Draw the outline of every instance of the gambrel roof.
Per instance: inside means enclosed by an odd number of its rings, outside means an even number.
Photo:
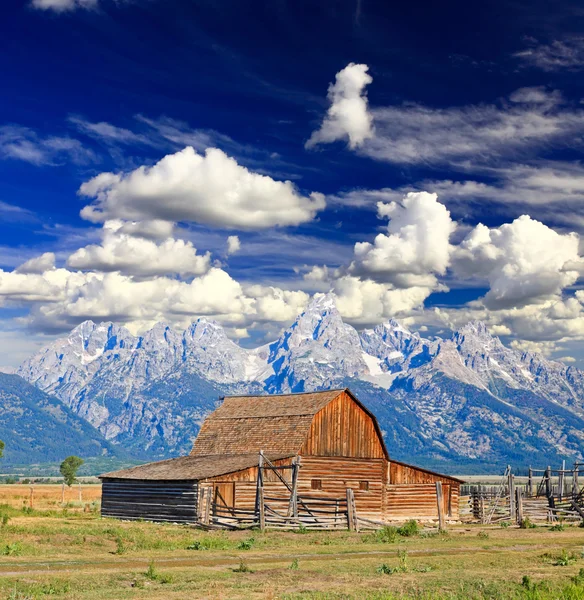
[[[346,390],[340,389],[320,392],[281,395],[247,396],[225,397],[223,404],[207,417],[194,443],[190,456],[242,454],[262,450],[269,454],[297,454],[307,436],[314,417],[318,412]]]

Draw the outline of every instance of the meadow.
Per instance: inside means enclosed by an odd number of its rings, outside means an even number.
[[[520,599],[543,600],[584,598],[584,530],[574,525],[540,525],[530,528],[454,524],[444,533],[412,524],[371,532],[207,532],[185,526],[100,519],[98,501],[81,502],[71,499],[61,506],[59,486],[48,486],[46,504],[31,509],[24,498],[5,502],[11,495],[2,485],[0,512],[0,597],[15,600],[54,598],[87,600],[116,599],[136,599],[167,600],[189,598],[230,599],[261,598],[289,600],[392,599]],[[25,495],[25,486],[5,486],[13,489],[13,495]]]

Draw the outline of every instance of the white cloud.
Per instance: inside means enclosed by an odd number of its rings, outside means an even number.
[[[555,40],[548,44],[533,44],[529,47],[512,55],[519,59],[526,65],[538,68],[548,72],[564,70],[569,70],[574,71],[582,69],[584,65],[584,38],[576,36],[565,40]]]
[[[330,85],[328,91],[328,98],[331,103],[320,129],[313,132],[305,147],[310,148],[322,143],[329,143],[339,140],[348,139],[349,147],[355,148],[363,144],[365,140],[373,136],[372,118],[369,114],[365,87],[372,82],[372,78],[368,73],[368,65],[351,63],[346,67],[337,73],[335,83]]]
[[[336,279],[333,283],[333,290],[336,297],[337,308],[343,317],[355,325],[369,326],[391,317],[410,314],[413,310],[421,307],[428,296],[432,293],[432,289],[424,286],[412,286],[408,288],[396,289],[390,284],[380,283],[370,280],[363,280],[357,277],[346,275]]]
[[[407,103],[397,106],[380,107],[372,110],[376,134],[359,149],[361,153],[376,159],[401,164],[438,164],[446,162],[458,162],[458,168],[467,168],[469,164],[488,164],[509,156],[526,155],[531,151],[552,144],[558,146],[580,146],[584,125],[584,111],[560,105],[560,94],[552,92],[545,93],[541,88],[531,88],[512,93],[513,103],[475,105],[437,109],[417,104]]]
[[[32,274],[41,274],[51,269],[55,268],[55,254],[51,252],[47,252],[39,256],[31,259],[19,266],[16,270],[17,273]]]
[[[79,165],[84,165],[96,160],[95,155],[81,144],[78,140],[67,137],[52,136],[42,137],[29,128],[13,125],[0,126],[0,158],[24,161],[37,166],[56,166],[67,160]]]
[[[99,0],[32,0],[31,5],[35,8],[42,10],[51,10],[57,12],[65,12],[74,10],[79,8],[84,9],[89,9],[97,7]]]
[[[131,144],[155,145],[157,144],[146,135],[138,134],[128,129],[119,127],[106,122],[91,122],[79,116],[70,116],[68,121],[76,127],[82,133],[106,143]]]
[[[456,226],[444,205],[439,203],[436,195],[425,192],[408,193],[401,203],[378,204],[378,214],[380,218],[386,217],[390,219],[386,234],[378,234],[373,243],[360,242],[355,245],[355,259],[350,269],[353,273],[363,274],[376,279],[391,282],[400,287],[419,285],[434,287],[435,278],[434,274],[444,275],[449,264],[451,247],[449,240]]]
[[[296,225],[312,220],[318,211],[326,207],[322,194],[313,193],[308,197],[301,195],[290,181],[279,181],[250,171],[216,148],[207,149],[204,156],[196,153],[191,146],[181,151],[165,157],[152,167],[141,167],[127,174],[103,173],[82,185],[79,192],[83,195],[96,198],[93,204],[84,208],[81,213],[82,217],[96,223],[115,218],[130,220],[158,219],[170,221],[190,221],[219,226],[259,229],[276,226]]]
[[[558,295],[566,287],[576,282],[579,272],[568,268],[571,262],[579,262],[579,237],[575,234],[559,234],[550,228],[524,214],[511,223],[490,229],[481,224],[474,228],[456,249],[453,255],[453,268],[455,273],[463,277],[485,277],[489,283],[489,290],[484,299],[485,305],[492,308],[520,307],[526,304],[537,303]]]
[[[349,146],[363,155],[379,160],[399,164],[419,164],[436,165],[446,163],[452,168],[467,169],[471,166],[492,164],[508,156],[525,156],[534,151],[552,145],[560,147],[581,147],[584,130],[584,111],[564,104],[560,92],[540,87],[521,88],[512,93],[509,99],[490,104],[435,108],[411,102],[383,107],[369,107],[363,89],[373,80],[367,73],[367,66],[352,64],[337,74],[337,81],[329,89],[330,108],[321,128],[313,133],[306,146],[349,138]]]
[[[235,235],[227,237],[227,245],[226,254],[231,255],[237,253],[241,248],[241,243],[239,237]]]
[[[124,274],[140,277],[177,274],[184,276],[201,275],[210,269],[210,254],[199,255],[192,243],[177,239],[169,238],[159,243],[143,237],[135,237],[123,231],[124,225],[118,221],[109,221],[104,224],[103,233],[103,242],[99,245],[94,244],[79,249],[71,255],[67,261],[67,266],[73,269],[107,272],[118,271]]]

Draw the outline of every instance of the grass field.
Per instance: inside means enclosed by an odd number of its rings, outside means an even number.
[[[525,529],[463,525],[451,527],[447,533],[387,529],[381,532],[358,533],[204,532],[189,527],[138,522],[128,523],[100,518],[94,504],[88,513],[86,504],[70,502],[65,508],[52,504],[45,510],[0,505],[0,597],[16,600],[44,598],[99,599],[145,599],[168,600],[188,598],[278,598],[283,600],[368,598],[380,600],[397,598],[436,599],[584,599],[584,529],[574,526],[552,529],[548,526]]]

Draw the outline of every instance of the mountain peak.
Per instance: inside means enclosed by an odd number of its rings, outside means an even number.
[[[486,338],[490,339],[494,337],[489,331],[486,323],[480,320],[473,320],[468,323],[458,330],[458,333],[465,335],[470,335],[482,338]]]
[[[325,312],[333,310],[337,311],[335,295],[331,293],[327,293],[325,294],[315,294],[307,306],[304,312],[306,313],[319,312]]]

